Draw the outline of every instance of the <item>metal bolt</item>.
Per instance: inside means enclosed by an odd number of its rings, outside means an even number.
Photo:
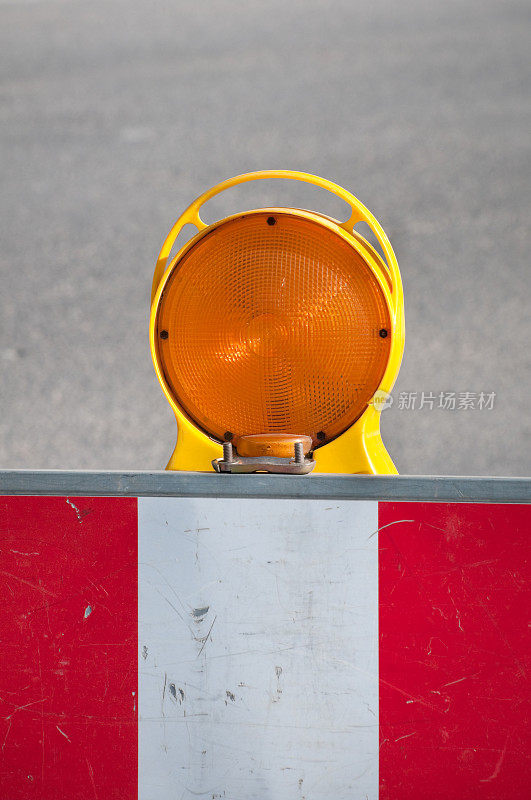
[[[276,224],[276,220],[275,217],[271,216],[267,218],[267,224],[270,226],[272,226]]]
[[[382,338],[386,338],[388,335],[388,330],[384,328],[383,328],[379,330],[379,336]]]
[[[232,443],[229,441],[223,443],[223,461],[230,464],[233,460],[233,450]]]
[[[167,330],[161,330],[160,333],[160,338],[164,340],[167,340],[169,336],[169,334]]]
[[[301,442],[296,442],[294,445],[294,459],[296,464],[303,464],[304,460],[303,443]]]

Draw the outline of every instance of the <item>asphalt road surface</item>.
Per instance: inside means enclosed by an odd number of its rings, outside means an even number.
[[[185,2],[122,0],[0,0],[2,104],[2,215],[0,467],[145,469],[164,468],[175,441],[175,422],[155,378],[147,343],[148,303],[154,260],[166,233],[181,210],[199,193],[228,176],[255,169],[288,168],[317,173],[346,186],[376,214],[392,241],[404,276],[406,304],[406,353],[391,407],[382,414],[383,437],[402,474],[530,474],[530,318],[529,307],[530,125],[529,54],[531,47],[529,4],[523,0],[320,2],[314,0]],[[279,185],[244,191],[212,209],[212,214],[268,203],[296,203],[333,212],[328,198]],[[476,408],[438,409],[439,392],[471,393]],[[479,393],[494,394],[492,409],[477,407]],[[401,408],[416,393],[416,409]]]

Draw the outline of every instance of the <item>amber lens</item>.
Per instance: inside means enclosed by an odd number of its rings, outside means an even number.
[[[384,295],[372,271],[352,245],[323,224],[294,214],[255,212],[221,224],[198,240],[174,267],[160,299],[156,331],[160,364],[166,382],[177,403],[195,423],[220,441],[229,431],[233,436],[278,432],[310,435],[315,446],[337,437],[359,417],[378,387],[386,367],[390,346],[390,318]]]

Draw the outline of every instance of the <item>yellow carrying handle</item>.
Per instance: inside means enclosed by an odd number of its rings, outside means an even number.
[[[293,180],[311,184],[330,191],[349,205],[352,213],[347,221],[339,223],[340,227],[352,235],[355,224],[363,221],[369,225],[381,246],[384,253],[391,279],[391,292],[395,307],[395,311],[402,301],[402,284],[397,261],[390,243],[381,225],[368,209],[352,194],[337,184],[318,176],[302,172],[286,170],[265,170],[235,176],[218,184],[195,199],[174,224],[165,241],[158,256],[153,279],[151,301],[153,302],[159,284],[166,270],[168,258],[179,233],[186,224],[193,224],[199,232],[209,227],[201,218],[199,212],[201,208],[208,200],[225,190],[244,183],[257,180],[280,179]]]

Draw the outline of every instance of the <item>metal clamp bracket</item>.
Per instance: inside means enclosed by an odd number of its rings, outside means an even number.
[[[269,473],[302,475],[310,473],[315,468],[315,462],[313,458],[304,455],[302,443],[295,443],[294,458],[287,458],[270,456],[246,457],[235,454],[231,442],[223,442],[223,458],[213,459],[212,464],[215,471],[221,473],[246,473],[265,472]]]

